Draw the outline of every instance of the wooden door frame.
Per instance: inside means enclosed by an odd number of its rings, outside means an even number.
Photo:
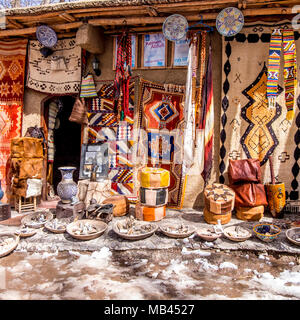
[[[78,95],[76,94],[59,94],[55,95],[47,95],[46,97],[42,99],[41,104],[41,113],[40,126],[44,129],[45,137],[46,141],[48,141],[48,125],[49,105],[48,105],[47,109],[45,106],[46,102],[54,98],[56,98],[64,96],[70,96],[74,98],[75,100]],[[42,199],[43,201],[47,201],[47,182],[48,160],[48,150],[46,147],[46,151],[43,163],[43,167],[42,182],[43,183],[42,190]],[[82,144],[84,131],[84,127],[82,124],[81,126],[81,146]]]

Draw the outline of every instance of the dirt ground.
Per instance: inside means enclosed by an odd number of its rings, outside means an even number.
[[[236,299],[251,300],[267,299],[278,300],[300,300],[300,260],[299,255],[256,253],[244,251],[225,251],[211,249],[205,250],[193,250],[187,247],[164,250],[143,250],[111,251],[107,246],[98,251],[91,252],[65,251],[30,253],[14,252],[0,260],[0,299],[45,300],[43,299],[66,300],[112,299],[147,300],[165,299],[218,300]]]

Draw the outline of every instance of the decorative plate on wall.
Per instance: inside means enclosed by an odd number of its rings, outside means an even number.
[[[42,25],[38,27],[37,26],[36,34],[38,41],[44,46],[48,48],[52,48],[57,42],[57,37],[56,33],[53,29],[46,25]]]
[[[185,38],[188,26],[188,22],[186,18],[183,16],[178,14],[174,14],[166,18],[163,24],[162,30],[165,38],[171,41],[177,41],[182,39]]]
[[[219,33],[224,36],[233,36],[239,33],[242,28],[244,24],[244,17],[241,11],[238,9],[234,7],[230,7],[223,9],[218,15],[216,21],[216,27]]]

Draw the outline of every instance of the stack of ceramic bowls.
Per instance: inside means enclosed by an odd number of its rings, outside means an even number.
[[[160,168],[154,168],[146,167],[141,170],[139,181],[140,179],[139,201],[136,205],[136,218],[140,220],[149,221],[158,221],[164,218],[166,213],[166,207],[168,200],[168,188],[170,184],[170,171]]]
[[[232,212],[234,208],[235,198],[235,192],[227,186],[222,184],[214,183],[206,187],[204,191],[204,205],[205,203],[204,212],[204,218],[207,223],[212,224],[217,224],[219,219],[222,224],[226,224],[231,220]]]

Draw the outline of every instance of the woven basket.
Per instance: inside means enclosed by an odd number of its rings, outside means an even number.
[[[232,214],[230,210],[228,213],[222,214],[216,214],[209,211],[205,208],[204,209],[204,219],[207,223],[212,224],[218,224],[218,222],[216,221],[220,220],[221,222],[221,224],[226,224],[230,222]]]

